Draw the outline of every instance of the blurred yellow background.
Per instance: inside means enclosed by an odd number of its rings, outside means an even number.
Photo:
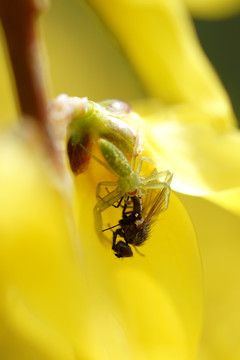
[[[101,21],[83,0],[52,0],[49,8],[40,19],[42,31],[42,36],[45,42],[45,56],[47,60],[43,71],[47,76],[51,91],[48,98],[54,97],[61,93],[82,97],[87,96],[91,99],[97,101],[108,98],[117,98],[127,101],[141,98],[145,95],[144,86],[136,75],[134,70],[124,56],[119,45]],[[240,52],[237,44],[240,31],[240,15],[222,20],[207,20],[198,19],[194,21],[202,44],[231,97],[236,114],[240,115],[239,95],[240,89],[239,81],[240,71],[238,64],[240,60]],[[0,112],[1,122],[13,121],[16,114],[16,108],[13,96],[12,88],[14,88],[10,81],[9,68],[7,64],[3,35],[1,30],[0,37]]]
[[[62,93],[66,93],[71,96],[77,96],[82,97],[86,96],[90,99],[98,101],[108,98],[118,98],[127,101],[138,98],[143,97],[143,91],[137,77],[134,76],[134,72],[121,52],[118,45],[108,32],[99,19],[83,1],[66,0],[53,0],[48,10],[41,18],[42,36],[45,42],[45,57],[48,61],[46,67],[43,71],[47,75],[51,91],[48,98],[54,97]],[[15,106],[7,63],[2,33],[1,31],[0,52],[0,76],[1,80],[0,85],[0,115],[1,121],[6,122],[12,121],[16,114]]]
[[[44,71],[49,83],[49,99],[61,93],[66,93],[71,96],[87,97],[96,101],[109,98],[118,98],[129,102],[144,97],[145,93],[144,87],[135,74],[134,70],[124,56],[117,42],[107,30],[102,22],[83,1],[69,0],[52,0],[49,10],[41,17],[42,36],[45,42],[46,63]],[[240,269],[239,264],[239,238],[240,228],[239,217],[205,200],[182,195],[181,198],[190,213],[199,237],[204,269],[206,302],[205,325],[203,335],[203,345],[201,349],[201,359],[230,360],[240,358],[239,336],[239,321],[240,317],[239,302],[240,297],[239,282]],[[235,111],[240,114],[240,109],[238,102],[240,89],[239,84],[239,75],[235,72],[238,64],[237,60],[240,53],[238,48],[235,58],[231,59],[232,51],[225,52],[225,62],[223,58],[224,48],[221,41],[213,48],[208,40],[218,36],[217,27],[226,35],[225,42],[236,44],[239,38],[239,34],[236,30],[240,29],[240,21],[238,17],[224,21],[216,21],[205,23],[199,20],[196,23],[203,45],[211,50],[211,61],[220,60],[217,70],[222,73],[222,79],[234,103]],[[16,121],[16,109],[9,72],[2,33],[0,45],[0,120],[3,124]],[[233,24],[228,33],[229,39],[224,31],[224,26],[229,26],[231,20]],[[231,82],[232,78],[236,79],[236,83]],[[222,342],[227,337],[229,341]],[[230,71],[223,71],[227,67]]]

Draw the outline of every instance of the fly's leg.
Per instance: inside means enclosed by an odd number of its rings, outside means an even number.
[[[124,232],[120,229],[119,229],[114,232],[113,233],[113,240],[112,249],[114,252],[116,257],[120,258],[131,257],[133,256],[132,250],[128,243],[121,240],[117,243],[116,244],[117,236],[123,237],[125,241]]]
[[[128,217],[127,212],[126,211],[128,206],[128,202],[126,200],[125,203],[123,207],[122,214],[123,219]]]
[[[111,205],[115,208],[118,208],[123,206],[122,203],[122,202],[124,198],[124,196],[122,196],[118,202],[117,205],[112,204],[114,205]]]
[[[125,205],[122,205],[122,202],[124,198],[124,194],[119,200],[117,204],[118,205],[113,205],[115,204],[111,205],[115,208],[123,207]],[[106,188],[106,192],[109,194],[110,193],[107,187]],[[101,199],[103,199],[99,196],[97,196]]]
[[[117,236],[119,236],[123,238],[124,238],[124,234],[122,230],[121,229],[117,229],[117,230],[113,232],[113,247],[117,246],[116,245]]]

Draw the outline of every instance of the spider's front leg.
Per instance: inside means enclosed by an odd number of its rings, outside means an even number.
[[[170,185],[172,178],[173,174],[168,170],[158,172],[156,171],[158,170],[154,169],[153,173],[150,175],[143,178],[142,178],[145,184],[151,181],[158,180],[161,182],[162,182],[161,180],[162,178],[164,183],[169,183]]]
[[[100,239],[103,243],[106,239],[109,243],[109,239],[103,234],[102,229],[102,212],[112,205],[120,199],[122,195],[118,188],[117,188],[102,198],[98,200],[94,208],[94,219],[95,227],[97,234]],[[105,183],[100,183],[99,185],[105,184],[104,185],[105,187],[106,181]]]
[[[142,169],[143,162],[147,162],[155,165],[155,163],[151,158],[145,157],[144,156],[140,158],[138,163],[137,166],[136,172],[139,176],[140,171],[141,173],[141,167]]]
[[[118,199],[117,205],[113,205],[115,204],[111,205],[115,208],[117,208],[122,207],[122,208],[126,205],[122,205],[122,202],[125,198],[124,194],[119,200]],[[110,193],[107,187],[106,186],[106,190],[108,194]],[[100,196],[98,197],[102,199]]]
[[[100,199],[102,199],[101,195],[100,197],[101,189],[102,187],[106,187],[105,188],[109,186],[109,187],[112,186],[117,186],[118,184],[117,182],[109,181],[106,181],[98,183],[96,191],[96,197]],[[108,192],[108,194],[110,194],[113,192]]]
[[[164,200],[164,206],[161,211],[161,212],[165,212],[163,211],[167,210],[169,202],[171,189],[170,186],[170,182],[154,182],[150,183],[144,184],[141,186],[145,189],[152,189],[161,190],[165,199]]]

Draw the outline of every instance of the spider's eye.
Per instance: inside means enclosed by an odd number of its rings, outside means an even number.
[[[128,257],[132,257],[133,255],[133,253],[131,247],[129,245],[122,241],[119,241],[117,244],[112,247],[113,251],[115,252],[115,256],[119,257],[117,258]]]

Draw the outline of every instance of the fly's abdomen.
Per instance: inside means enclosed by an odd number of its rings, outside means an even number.
[[[150,229],[149,223],[145,223],[143,227],[139,227],[136,233],[136,235],[133,243],[135,246],[139,246],[143,244],[148,238],[149,237]]]
[[[100,139],[99,142],[100,148],[103,155],[105,159],[108,164],[113,170],[115,172],[121,177],[124,177],[129,176],[132,170],[131,167],[123,153],[113,144],[107,140],[103,139]]]

